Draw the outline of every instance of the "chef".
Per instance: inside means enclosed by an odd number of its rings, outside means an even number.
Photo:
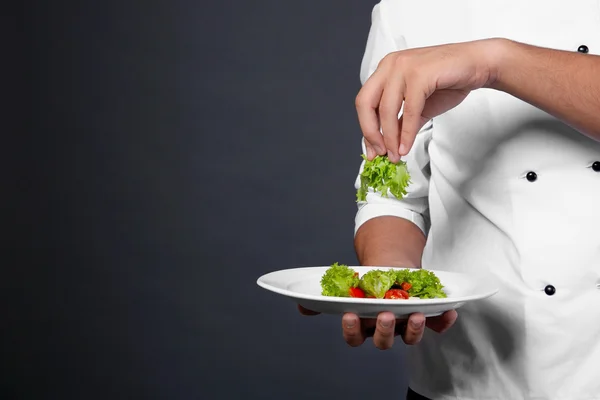
[[[354,313],[342,317],[343,334],[349,345],[358,346],[370,335],[378,349],[390,348],[398,334],[408,345],[409,399],[453,400],[600,400],[600,56],[600,0],[493,1],[461,0],[406,1],[384,0],[375,6],[360,74],[363,85],[356,99],[364,151],[370,160],[377,154],[406,162],[413,180],[403,200],[371,193],[357,207],[355,235],[356,252],[361,265],[384,265],[489,274],[502,288],[497,295],[431,319],[414,313],[405,325],[390,313],[381,313],[376,320],[360,320]]]

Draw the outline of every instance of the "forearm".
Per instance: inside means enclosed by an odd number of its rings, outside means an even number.
[[[490,87],[510,94],[537,107],[558,118],[587,136],[600,140],[600,56],[541,48],[506,40],[497,40],[495,50],[495,80]]]
[[[391,216],[383,216],[368,220],[358,230],[354,240],[356,254],[361,265],[406,267],[421,268],[421,259],[426,240],[422,232],[414,223],[402,218]]]

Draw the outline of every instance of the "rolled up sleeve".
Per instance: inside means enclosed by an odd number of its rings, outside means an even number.
[[[366,200],[357,203],[358,209],[355,218],[355,234],[364,223],[371,219],[382,216],[393,216],[407,219],[419,227],[426,236],[429,224],[428,207],[429,177],[430,179],[428,146],[432,136],[433,122],[429,121],[418,133],[411,151],[403,159],[406,163],[412,180],[407,190],[408,194],[401,199],[397,199],[390,193],[387,198],[369,188]],[[382,16],[382,7],[386,3],[378,3],[373,9],[371,21],[371,25],[361,66],[360,76],[362,85],[375,70],[380,60],[391,52],[407,48],[404,38],[400,35],[393,35],[386,25],[386,21]],[[364,169],[364,160],[360,166],[355,183],[355,190],[360,187],[360,175]],[[366,154],[364,139],[361,139],[362,151]]]

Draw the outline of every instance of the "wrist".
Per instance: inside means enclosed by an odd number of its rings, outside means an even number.
[[[505,74],[506,67],[509,63],[509,56],[515,49],[515,42],[508,39],[501,38],[485,39],[484,48],[484,62],[488,71],[488,80],[484,87],[494,89],[499,89],[506,75]]]

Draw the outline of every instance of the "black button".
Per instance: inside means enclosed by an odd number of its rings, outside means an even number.
[[[600,172],[600,161],[597,161],[592,164],[592,169],[596,172]]]
[[[550,296],[554,295],[556,291],[555,287],[551,285],[547,285],[544,290],[546,294]]]
[[[537,180],[537,174],[535,172],[531,171],[527,173],[526,178],[529,182],[533,182]]]
[[[577,50],[580,53],[588,54],[589,50],[588,46],[584,45],[580,45]]]

